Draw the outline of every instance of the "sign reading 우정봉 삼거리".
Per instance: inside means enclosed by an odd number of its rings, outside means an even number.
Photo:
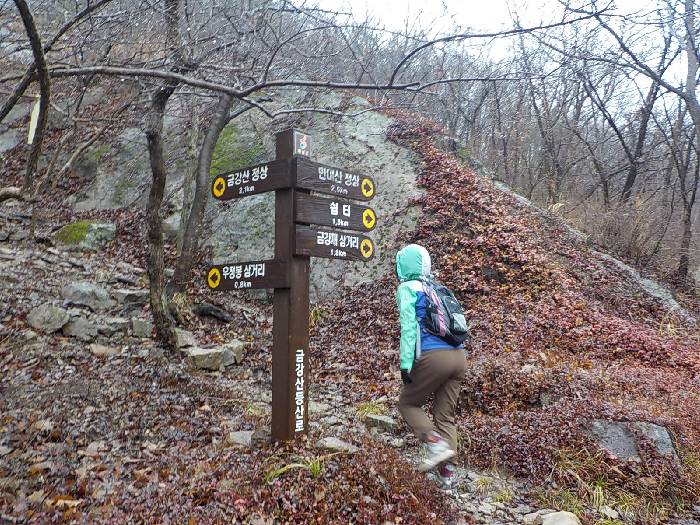
[[[352,230],[367,231],[374,229],[376,222],[376,215],[373,209],[363,205],[359,205],[336,199],[331,199],[309,195],[304,193],[296,193],[296,223],[314,224]]]
[[[207,284],[211,290],[224,291],[267,288],[278,288],[288,286],[287,268],[284,262],[272,260],[244,262],[210,266],[207,270]]]
[[[359,175],[348,172],[342,169],[321,164],[299,156],[295,159],[296,167],[296,183],[297,187],[317,192],[339,196],[355,200],[368,201],[374,197],[376,190],[376,185],[374,179],[366,175]]]
[[[219,200],[229,200],[290,187],[290,175],[289,162],[285,160],[277,160],[271,162],[243,168],[229,173],[217,175],[212,183],[212,195]]]
[[[275,220],[274,259],[269,260],[213,265],[207,268],[205,277],[209,290],[220,291],[273,288],[272,401],[271,433],[274,440],[289,440],[308,430],[309,348],[309,294],[310,256],[367,262],[374,257],[376,249],[372,240],[364,235],[350,231],[368,232],[375,229],[377,218],[373,208],[344,200],[369,201],[375,196],[376,186],[373,177],[353,174],[342,169],[313,162],[308,157],[311,150],[311,136],[295,129],[289,129],[276,134],[276,160],[215,176],[211,188],[213,197],[222,202],[275,190]],[[309,192],[331,194],[331,198],[316,196]]]

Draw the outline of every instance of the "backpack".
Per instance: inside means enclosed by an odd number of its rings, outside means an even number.
[[[428,302],[426,318],[422,322],[427,331],[439,337],[452,346],[457,346],[465,342],[469,337],[469,326],[462,307],[449,288],[431,279],[421,279]]]

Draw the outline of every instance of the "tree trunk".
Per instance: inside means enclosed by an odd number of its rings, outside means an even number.
[[[39,115],[31,151],[27,163],[22,188],[25,195],[29,192],[32,178],[37,165],[43,140],[44,132],[48,118],[48,114],[50,95],[50,85],[49,76],[42,45],[32,14],[25,0],[14,0],[19,11],[30,42],[39,80],[40,92]]]
[[[689,258],[690,246],[692,239],[692,224],[691,220],[692,214],[692,208],[688,206],[684,206],[683,227],[683,232],[681,242],[679,264],[677,271],[677,276],[680,281],[684,281],[688,279],[689,265]]]
[[[214,117],[207,131],[199,156],[197,170],[195,193],[183,237],[182,249],[175,268],[174,281],[177,289],[181,290],[188,279],[194,262],[194,257],[198,244],[207,198],[209,194],[210,171],[213,154],[219,136],[229,119],[229,113],[233,99],[229,94],[222,94],[219,99]]]
[[[151,106],[145,118],[145,127],[152,177],[152,184],[150,189],[146,216],[148,244],[148,254],[147,269],[150,287],[150,303],[158,340],[162,345],[171,350],[176,349],[176,337],[174,323],[168,312],[164,282],[164,259],[162,223],[163,219],[161,211],[167,176],[163,151],[163,118],[166,104],[178,85],[171,81],[158,88],[152,99]],[[166,48],[173,51],[173,63],[177,66],[181,61],[178,26],[179,0],[164,0],[164,14],[166,26]]]

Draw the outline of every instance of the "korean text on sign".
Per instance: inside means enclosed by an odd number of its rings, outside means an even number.
[[[326,246],[333,246],[343,248],[353,248],[357,249],[359,246],[359,238],[357,235],[345,234],[341,234],[334,232],[318,232],[316,243],[317,245]]]
[[[304,432],[304,349],[296,349],[295,368],[295,432]]]
[[[360,178],[359,175],[344,172],[343,170],[321,166],[318,166],[318,174],[319,180],[323,181],[332,182],[336,184],[343,185],[350,187],[359,187]]]
[[[265,263],[253,263],[255,264],[235,265],[223,266],[222,272],[224,279],[240,279],[244,278],[247,279],[255,277],[265,277]]]
[[[232,173],[228,175],[228,186],[238,186],[252,182],[258,182],[266,179],[268,175],[268,166],[266,165],[261,166]]]

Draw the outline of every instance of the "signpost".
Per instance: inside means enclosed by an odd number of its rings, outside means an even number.
[[[290,129],[276,134],[276,160],[216,176],[212,183],[212,196],[220,201],[235,199],[275,190],[275,242],[273,260],[212,265],[207,269],[206,280],[210,290],[223,291],[273,287],[272,414],[272,437],[276,440],[289,440],[308,431],[309,335],[309,260],[310,256],[368,262],[375,254],[376,248],[370,237],[347,230],[370,232],[376,227],[377,214],[371,207],[342,200],[338,197],[367,202],[375,196],[376,184],[372,177],[310,161],[311,138],[300,130]],[[311,195],[311,191],[334,196],[330,198]]]

